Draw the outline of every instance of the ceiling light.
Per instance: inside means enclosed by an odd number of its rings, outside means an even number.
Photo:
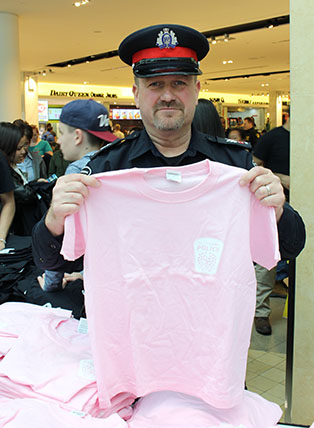
[[[229,40],[229,36],[230,35],[226,34],[224,36],[224,42],[228,42]]]
[[[214,44],[218,43],[217,42],[214,36],[213,36],[211,37],[210,38],[210,43]]]
[[[274,26],[275,25],[271,24],[267,27],[270,29],[272,29]]]
[[[71,67],[71,64],[66,65],[69,67]]]
[[[228,60],[229,65],[230,64],[233,63],[233,60]]]
[[[223,64],[227,64],[227,61],[223,61]]]
[[[73,6],[77,7],[81,7],[80,6],[88,4],[91,0],[76,0],[73,4]]]
[[[43,76],[46,76],[46,72],[45,69],[42,73]]]

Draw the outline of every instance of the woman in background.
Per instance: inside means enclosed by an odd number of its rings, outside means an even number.
[[[13,180],[10,171],[8,162],[5,156],[0,150],[0,216],[0,250],[4,249],[6,245],[6,239],[11,225],[14,217],[15,213],[14,186]]]
[[[205,134],[217,137],[225,137],[225,133],[219,116],[217,111],[213,103],[206,99],[199,99],[196,108],[193,123],[197,130]]]
[[[16,164],[23,162],[24,159],[27,152],[28,143],[24,141],[22,129],[12,123],[6,122],[0,122],[0,148],[7,160],[14,185],[14,194],[16,210],[12,225],[13,232],[18,235],[30,235],[34,224],[41,218],[45,211],[43,204],[36,191],[31,186],[26,178]]]

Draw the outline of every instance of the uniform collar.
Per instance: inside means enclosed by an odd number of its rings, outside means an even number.
[[[211,140],[216,141],[214,137],[210,137],[197,131],[192,123],[192,131],[190,143],[184,155],[194,157],[197,151],[203,154],[207,157],[211,159],[215,157],[212,149]],[[129,156],[129,160],[131,161],[137,158],[150,151],[156,156],[164,157],[158,150],[153,143],[150,138],[145,129],[138,133],[137,137],[135,142]]]

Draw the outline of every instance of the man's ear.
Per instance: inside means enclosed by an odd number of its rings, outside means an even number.
[[[195,86],[196,94],[196,106],[198,103],[198,98],[201,86],[201,84],[199,80],[196,80]]]
[[[137,108],[139,108],[139,90],[138,86],[134,83],[132,89],[133,94],[135,102]]]
[[[76,146],[82,144],[84,137],[84,132],[80,129],[76,128],[78,129],[75,129],[75,144]]]

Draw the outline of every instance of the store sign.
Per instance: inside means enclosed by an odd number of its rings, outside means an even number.
[[[254,101],[246,99],[241,99],[243,98],[239,99],[238,100],[238,104],[256,105],[269,105],[269,102],[258,101]]]
[[[224,98],[209,98],[209,100],[213,103],[220,103],[218,102],[224,103]]]
[[[110,119],[117,120],[141,120],[141,116],[140,111],[139,109],[110,109]]]
[[[50,96],[69,97],[90,98],[118,98],[117,94],[111,93],[105,93],[85,92],[81,92],[72,90],[68,91],[57,91],[51,88],[50,92]]]
[[[48,101],[38,101],[38,118],[39,122],[44,122],[48,121]]]

